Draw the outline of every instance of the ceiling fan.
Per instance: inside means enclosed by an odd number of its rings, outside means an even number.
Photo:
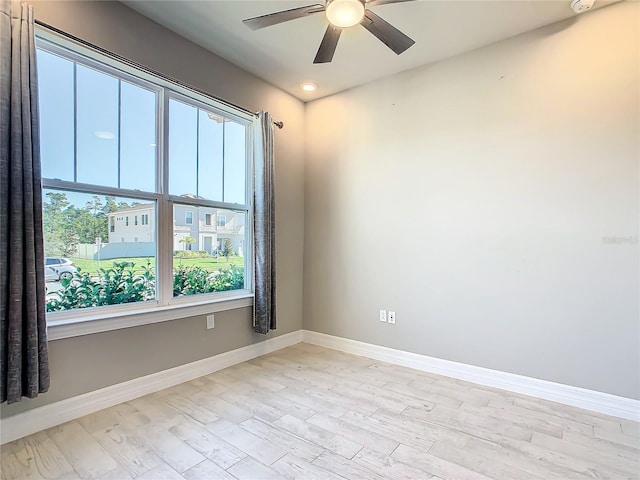
[[[329,24],[323,38],[313,63],[328,63],[332,61],[342,29],[351,27],[360,24],[397,54],[399,55],[413,45],[415,41],[371,11],[368,7],[416,0],[326,0],[325,5],[315,4],[242,20],[244,24],[255,30],[318,13],[325,12]]]

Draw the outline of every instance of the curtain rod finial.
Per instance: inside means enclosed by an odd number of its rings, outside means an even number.
[[[275,121],[273,122],[275,126],[276,126],[280,129],[282,129],[284,127],[284,123],[281,121]]]

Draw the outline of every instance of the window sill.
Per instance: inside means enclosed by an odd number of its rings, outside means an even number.
[[[73,312],[73,316],[66,317],[62,315],[49,315],[47,321],[48,340],[55,340],[144,325],[235,309],[253,305],[253,294],[245,290],[220,298],[186,302],[182,299],[165,306],[154,305],[149,307],[97,313],[93,312],[83,315],[79,312]]]

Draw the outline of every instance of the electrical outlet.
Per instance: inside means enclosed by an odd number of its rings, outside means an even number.
[[[214,316],[213,314],[206,316],[207,322],[207,329],[213,329],[215,326]]]
[[[387,322],[387,314],[386,310],[380,310],[379,317],[379,321],[382,322]]]
[[[394,311],[389,311],[388,314],[388,323],[391,324],[396,324],[396,315]]]

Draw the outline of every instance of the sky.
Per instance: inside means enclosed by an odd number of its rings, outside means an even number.
[[[79,64],[74,68],[74,62],[38,49],[38,60],[41,150],[43,177],[155,193],[155,176],[157,147],[156,128],[156,93],[136,85]],[[169,102],[169,193],[175,195],[193,195],[210,200],[245,204],[245,156],[247,127],[186,104],[171,98]],[[87,196],[68,195],[69,201],[83,207]],[[74,138],[74,102],[77,130],[77,138]],[[74,163],[74,146],[77,155]]]

